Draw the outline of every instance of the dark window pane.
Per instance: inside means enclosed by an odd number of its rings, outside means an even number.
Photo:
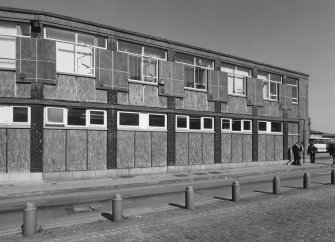
[[[190,117],[190,129],[199,130],[201,129],[201,119],[199,118],[194,118]]]
[[[177,51],[175,58],[176,62],[180,62],[188,64],[194,65],[194,56],[189,55],[181,53],[178,53]]]
[[[137,56],[133,56],[129,55],[129,79],[134,80],[141,80],[141,66],[142,58]]]
[[[120,120],[119,124],[121,125],[134,126],[139,126],[139,114],[137,113],[120,113]]]
[[[241,120],[232,120],[232,131],[241,131]]]
[[[186,66],[184,66],[184,77],[185,87],[189,87],[194,88],[194,67]]]
[[[243,125],[244,123],[244,128],[243,129],[247,131],[247,130],[251,130],[251,122],[249,121],[244,121]]]
[[[155,58],[165,59],[165,55],[166,51],[163,50],[158,48],[151,47],[145,46],[144,49],[144,55],[147,56]]]
[[[207,79],[207,69],[203,69],[203,68],[196,67],[195,71],[195,75],[196,79],[195,77],[196,88],[201,89],[206,89]]]
[[[177,128],[187,128],[187,118],[185,117],[178,117],[177,120]]]
[[[63,123],[63,109],[57,108],[48,108],[47,111],[47,115],[48,119],[47,122],[58,123]]]
[[[149,117],[149,126],[156,127],[165,127],[165,116],[163,115],[156,115],[150,114]]]
[[[293,85],[297,85],[298,81],[298,80],[293,78],[287,77],[286,82],[288,84]]]
[[[90,111],[90,124],[97,125],[104,125],[104,112],[102,111]]]
[[[265,122],[260,122],[259,121],[258,126],[259,131],[267,131],[267,123]]]
[[[68,109],[68,125],[86,126],[86,111],[87,110],[78,108]]]
[[[28,108],[24,107],[13,107],[13,122],[28,122]]]
[[[136,54],[142,54],[142,46],[137,44],[131,43],[130,42],[118,41],[118,51],[126,52]]]
[[[271,132],[282,132],[281,126],[281,122],[271,122]]]
[[[208,68],[212,68],[213,66],[213,61],[205,58],[201,58],[197,57],[196,60],[196,65],[199,66]]]
[[[222,130],[230,130],[230,120],[222,119]]]
[[[209,118],[204,118],[204,128],[207,129],[212,129],[213,127],[213,120]]]

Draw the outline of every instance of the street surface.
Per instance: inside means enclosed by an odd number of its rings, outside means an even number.
[[[149,196],[132,199],[125,199],[123,205],[126,219],[118,223],[109,221],[111,210],[111,201],[70,206],[64,206],[40,209],[38,211],[38,223],[40,227],[40,233],[29,239],[24,239],[18,234],[1,236],[1,231],[10,231],[14,228],[19,228],[22,223],[22,212],[16,212],[0,214],[0,241],[191,241],[331,241],[335,241],[335,189],[335,185],[329,185],[331,168],[310,170],[312,189],[301,189],[303,171],[280,174],[282,195],[277,196],[272,194],[272,183],[273,175],[269,175],[240,178],[241,190],[241,202],[231,202],[231,189],[232,179],[216,181],[205,181],[194,184],[196,209],[191,211],[182,208],[184,204],[184,193],[177,193],[155,196]],[[329,164],[329,156],[317,154],[317,163],[327,162]],[[58,224],[64,227],[55,227],[56,220]],[[214,188],[208,188],[209,184]],[[201,189],[203,185],[207,189]]]

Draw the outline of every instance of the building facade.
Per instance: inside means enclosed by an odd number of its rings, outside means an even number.
[[[285,164],[288,157],[288,149],[296,139],[308,143],[308,75],[294,71],[184,44],[59,15],[43,12],[4,8],[0,9],[0,179],[7,180],[115,176],[160,172],[169,172],[278,164]]]

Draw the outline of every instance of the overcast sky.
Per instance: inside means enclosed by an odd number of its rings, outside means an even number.
[[[335,80],[332,75],[335,70],[335,0],[193,0],[37,0],[0,0],[0,5],[4,6],[45,11],[87,20],[189,44],[270,64],[310,74],[309,93],[309,108],[312,125],[312,129],[327,132],[335,133]]]

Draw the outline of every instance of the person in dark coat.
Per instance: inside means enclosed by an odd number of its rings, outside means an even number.
[[[294,165],[301,165],[300,160],[301,159],[302,147],[299,143],[298,141],[293,145],[292,150],[294,158],[293,166]]]
[[[315,143],[311,142],[307,150],[307,153],[310,157],[311,163],[315,163],[315,155],[317,151],[317,149],[314,144]]]

